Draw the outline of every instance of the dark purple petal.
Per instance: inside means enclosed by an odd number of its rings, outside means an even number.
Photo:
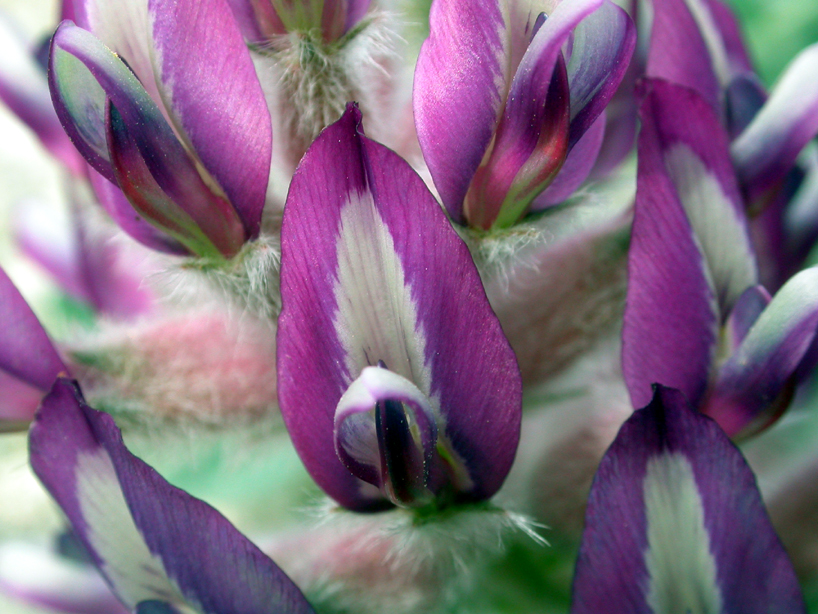
[[[568,68],[569,84],[571,99],[571,122],[569,147],[573,147],[591,126],[608,104],[626,73],[636,42],[636,29],[628,13],[607,0],[596,10],[581,21],[574,31]]]
[[[650,37],[650,46],[646,71],[647,76],[659,78],[685,86],[698,92],[714,110],[721,108],[721,85],[713,65],[711,54],[698,22],[694,17],[686,0],[656,0],[653,4],[653,22]]]
[[[796,275],[781,288],[747,333],[743,341],[721,368],[718,378],[703,410],[717,421],[729,436],[742,435],[762,429],[778,417],[789,403],[791,379],[813,343],[818,325],[818,268],[810,268]]]
[[[589,496],[584,533],[574,576],[572,614],[594,614],[611,611],[650,614],[657,612],[739,612],[743,614],[806,613],[798,582],[789,559],[773,529],[759,493],[754,476],[743,457],[715,422],[692,410],[680,392],[659,386],[651,403],[627,420],[600,464]]]
[[[119,227],[135,240],[152,249],[162,252],[179,255],[189,254],[188,250],[180,243],[144,220],[136,211],[119,188],[92,169],[89,169],[89,178],[95,194],[102,207]]]
[[[656,130],[662,157],[666,171],[674,186],[705,257],[707,267],[718,299],[722,320],[726,317],[736,300],[746,288],[757,283],[755,258],[748,231],[744,203],[731,162],[727,136],[715,113],[694,90],[658,80],[650,80],[646,85],[650,91],[648,104]]]
[[[269,176],[272,145],[272,124],[264,95],[250,56],[238,27],[225,0],[150,0],[148,4],[154,45],[158,57],[157,74],[169,113],[190,143],[199,159],[224,192],[241,219],[248,240],[258,236]]]
[[[76,534],[120,599],[130,609],[140,611],[141,604],[154,601],[189,608],[205,614],[282,614],[314,612],[298,589],[268,557],[234,528],[222,515],[205,503],[170,485],[160,475],[128,451],[112,418],[87,406],[75,383],[60,378],[42,404],[30,433],[30,458],[35,472],[65,512]]]
[[[481,2],[463,1],[437,1],[432,4],[430,15],[430,35],[421,48],[414,79],[414,113],[419,142],[436,187],[447,210],[454,221],[463,223],[462,205],[471,180],[488,147],[503,108],[507,88],[511,80],[508,64],[510,60],[509,24],[505,22],[503,1],[499,0]]]
[[[750,124],[732,144],[732,152],[737,171],[744,184],[748,186],[751,200],[761,197],[770,189],[778,186],[793,165],[797,156],[803,148],[818,132],[818,80],[814,77],[818,69],[818,43],[801,52],[788,67],[773,90],[768,100]]]
[[[60,373],[66,374],[68,370],[36,317],[4,271],[0,270],[0,345],[0,370],[43,393],[49,390]]]
[[[767,94],[763,85],[754,73],[744,73],[738,75],[730,82],[725,91],[725,98],[724,103],[727,126],[731,140],[739,136],[752,121],[767,100]]]
[[[594,166],[605,136],[606,124],[605,114],[603,112],[579,140],[569,153],[563,165],[548,187],[534,200],[531,207],[532,211],[541,210],[561,203],[573,194],[587,178]]]
[[[361,135],[359,110],[351,106],[340,121],[327,128],[308,151],[294,176],[284,214],[282,233],[282,308],[278,332],[279,401],[284,419],[298,452],[314,479],[342,505],[359,510],[383,505],[384,499],[369,485],[354,478],[334,452],[333,421],[340,398],[365,367],[383,363],[391,371],[410,381],[430,400],[437,415],[440,457],[434,465],[447,464],[447,474],[430,476],[433,492],[448,485],[459,500],[487,499],[499,488],[512,462],[519,434],[520,379],[515,359],[488,304],[470,255],[420,178],[395,153]]]
[[[651,399],[651,384],[658,383],[680,389],[694,405],[700,401],[706,389],[717,343],[720,320],[717,298],[711,285],[706,261],[677,191],[665,165],[658,116],[666,110],[653,90],[646,98],[641,109],[642,127],[638,143],[637,191],[628,270],[628,287],[623,329],[623,373],[635,407],[645,406]]]

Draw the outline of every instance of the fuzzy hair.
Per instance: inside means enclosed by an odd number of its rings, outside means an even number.
[[[525,517],[486,503],[451,509],[426,517],[419,517],[412,511],[399,509],[373,515],[352,513],[327,502],[317,512],[318,524],[306,533],[286,543],[279,543],[268,549],[291,577],[297,582],[320,611],[335,614],[357,613],[363,614],[387,612],[391,614],[432,613],[445,611],[472,585],[480,570],[501,553],[508,538],[521,531],[539,543],[546,543],[537,533],[535,524]]]

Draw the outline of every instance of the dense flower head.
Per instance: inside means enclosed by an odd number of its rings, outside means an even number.
[[[818,576],[815,471],[815,369],[818,362],[818,148],[818,45],[803,50],[769,91],[758,76],[734,15],[721,0],[506,0],[411,0],[64,0],[54,35],[31,45],[0,15],[0,98],[30,128],[64,173],[66,207],[55,216],[50,202],[23,201],[12,219],[17,248],[57,283],[38,294],[15,255],[0,271],[0,431],[10,444],[0,455],[20,468],[27,454],[36,501],[0,531],[0,593],[72,614],[438,614],[458,612],[805,612]],[[2,498],[27,505],[27,494],[0,474]],[[49,538],[30,539],[47,513]]]

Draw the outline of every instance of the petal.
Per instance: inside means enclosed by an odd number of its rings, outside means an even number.
[[[744,73],[736,76],[730,83],[725,91],[725,106],[726,120],[731,139],[738,137],[752,121],[767,100],[767,92],[757,76],[752,73]]]
[[[395,153],[361,135],[359,110],[351,106],[340,121],[326,129],[307,153],[293,179],[285,211],[282,230],[282,308],[277,339],[280,407],[295,446],[315,481],[344,506],[359,510],[382,504],[383,498],[374,495],[344,467],[333,450],[333,420],[340,398],[365,367],[380,363],[414,384],[429,399],[438,416],[438,452],[447,457],[453,474],[445,477],[460,499],[481,499],[491,496],[500,486],[510,466],[519,434],[520,381],[515,359],[488,304],[469,253],[418,176]],[[468,474],[454,470],[464,466]]]
[[[220,186],[240,217],[248,239],[258,237],[268,183],[272,146],[272,124],[265,97],[240,31],[225,0],[148,0],[155,56],[156,78],[161,85],[163,99],[174,124],[190,143],[198,158]]]
[[[414,113],[418,137],[423,154],[443,203],[452,219],[460,224],[463,220],[462,205],[470,182],[488,147],[502,110],[511,76],[508,72],[511,53],[510,26],[503,0],[479,2],[462,1],[434,1],[430,14],[430,35],[421,48],[414,79]]]
[[[646,70],[647,76],[659,78],[696,90],[714,110],[720,109],[721,101],[721,85],[713,61],[719,56],[712,56],[710,51],[714,49],[712,42],[717,39],[711,37],[711,46],[705,38],[701,19],[695,19],[707,14],[701,5],[697,5],[700,10],[695,12],[690,11],[694,3],[683,0],[656,0],[653,4],[653,20],[650,35],[650,45]]]
[[[180,243],[144,220],[136,211],[124,195],[119,187],[92,169],[89,169],[89,179],[97,199],[101,206],[111,218],[121,229],[138,242],[154,250],[166,253],[181,255],[189,254],[188,250]]]
[[[532,203],[531,210],[538,211],[561,203],[573,194],[587,178],[593,168],[604,139],[606,131],[606,118],[603,112],[579,140],[571,150],[558,173],[550,184]]]
[[[111,417],[86,406],[75,383],[60,378],[44,401],[30,434],[30,457],[35,472],[66,513],[76,534],[122,602],[130,609],[150,611],[143,603],[159,602],[166,604],[164,612],[186,607],[205,614],[311,613],[313,609],[281,570],[213,508],[167,483],[161,476],[127,450]]]
[[[626,74],[636,43],[636,29],[627,12],[607,0],[596,10],[581,21],[574,31],[568,68],[569,84],[571,99],[571,122],[569,146],[573,147],[587,130],[591,127],[608,104]]]
[[[774,613],[806,612],[798,582],[789,559],[773,529],[756,485],[755,478],[743,457],[714,422],[690,409],[680,392],[659,386],[651,403],[628,419],[600,464],[590,494],[583,537],[574,577],[572,614],[593,613],[616,610],[648,614],[655,612],[710,612]]]
[[[60,358],[42,326],[19,292],[5,273],[0,268],[0,320],[3,324],[0,328],[0,370],[43,393],[48,391],[60,373],[66,373],[68,369]]]
[[[680,389],[694,405],[698,404],[706,389],[717,343],[720,324],[719,308],[705,258],[679,195],[665,164],[660,114],[666,110],[657,94],[661,83],[647,95],[641,110],[642,126],[638,144],[637,192],[628,267],[628,287],[623,329],[623,373],[635,407],[645,406],[650,401],[652,384],[658,383]]]
[[[788,386],[793,375],[812,344],[818,327],[818,268],[810,268],[796,275],[779,290],[751,328],[741,344],[723,366],[704,411],[716,420],[729,435],[745,434],[763,428],[779,416],[789,403]]]
[[[727,138],[715,114],[694,91],[667,82],[651,81],[651,107],[660,145],[662,159],[706,259],[708,270],[718,298],[722,319],[726,316],[741,293],[757,281],[755,258],[748,232],[745,207],[730,160]]]
[[[777,186],[793,165],[797,156],[803,148],[818,132],[818,80],[814,78],[818,69],[818,43],[801,52],[787,68],[773,90],[769,99],[750,124],[732,144],[732,155],[739,176],[748,188],[752,199],[762,196],[766,191]]]
[[[742,343],[747,334],[771,300],[770,295],[763,286],[757,285],[749,288],[739,297],[726,323],[726,327],[729,334],[729,343],[734,350]]]
[[[0,57],[4,58],[0,66],[0,99],[24,122],[31,128],[46,148],[75,174],[79,174],[83,167],[81,160],[62,127],[54,111],[50,96],[45,72],[20,34],[3,14],[0,18]]]
[[[367,366],[341,397],[335,413],[335,449],[341,461],[357,477],[381,489],[393,504],[403,506],[416,506],[429,501],[428,481],[437,435],[436,416],[428,398],[411,382],[385,368]]]

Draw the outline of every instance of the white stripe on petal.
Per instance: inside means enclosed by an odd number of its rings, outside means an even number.
[[[757,272],[754,254],[744,220],[740,219],[736,209],[742,203],[733,203],[717,178],[691,148],[678,142],[665,152],[665,164],[706,258],[712,282],[724,317],[744,290],[757,283]]]
[[[685,0],[688,7],[699,29],[708,51],[714,72],[720,84],[725,89],[731,81],[732,74],[724,40],[710,11],[701,0]]]
[[[85,536],[102,561],[101,569],[111,583],[115,592],[133,609],[142,600],[162,600],[173,604],[178,607],[185,603],[185,599],[168,577],[160,559],[151,553],[133,519],[125,499],[113,464],[107,452],[101,451],[80,453],[77,458],[76,471],[77,498],[86,527]]]
[[[705,524],[703,504],[690,463],[683,454],[667,453],[649,459],[643,484],[648,547],[645,553],[645,563],[649,578],[646,601],[655,614],[720,614],[722,610],[722,597],[717,581],[715,560],[710,550],[710,539]]]
[[[417,308],[410,288],[406,283],[402,263],[395,250],[393,238],[375,206],[371,193],[352,194],[340,214],[341,219],[337,243],[337,277],[334,288],[337,309],[333,323],[346,354],[346,367],[350,377],[347,386],[368,366],[377,366],[381,360],[389,370],[400,375],[416,385],[426,397],[431,397],[431,374],[425,358],[425,334],[417,316]]]

